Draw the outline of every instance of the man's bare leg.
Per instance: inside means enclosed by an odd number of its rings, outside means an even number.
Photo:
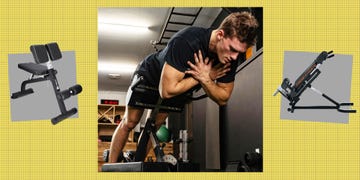
[[[110,149],[109,159],[109,163],[113,163],[117,162],[118,157],[121,152],[122,154],[122,151],[127,141],[130,132],[138,123],[143,113],[144,109],[129,107],[131,106],[127,106],[125,112],[124,117],[116,129],[113,135],[111,144]]]

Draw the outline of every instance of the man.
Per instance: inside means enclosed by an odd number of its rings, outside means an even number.
[[[249,12],[243,12],[239,13],[233,13],[226,17],[217,30],[194,27],[190,27],[182,30],[174,35],[163,50],[150,55],[143,60],[135,72],[132,85],[140,75],[146,80],[142,83],[147,86],[158,88],[159,94],[164,100],[163,104],[169,104],[180,107],[187,103],[182,96],[200,85],[209,97],[220,106],[225,105],[229,98],[234,86],[234,79],[238,63],[237,60],[239,53],[244,53],[251,46],[255,44],[258,24],[255,18]],[[109,162],[112,163],[117,161],[119,155],[126,143],[129,133],[138,123],[145,108],[137,107],[132,103],[133,99],[149,101],[149,98],[152,104],[156,104],[156,100],[149,96],[144,96],[142,93],[132,92],[130,87],[127,97],[127,104],[124,118],[115,131],[113,137],[110,149]],[[167,116],[167,112],[158,112],[156,119],[156,126],[159,127],[165,120]]]

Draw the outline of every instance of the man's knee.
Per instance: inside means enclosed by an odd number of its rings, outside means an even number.
[[[122,120],[122,128],[123,128],[128,131],[130,131],[135,128],[138,123],[139,122],[143,112],[143,109],[128,109],[127,116],[126,114],[125,119]]]
[[[123,121],[122,126],[123,130],[124,128],[125,130],[130,132],[131,130],[135,128],[138,123],[138,121],[124,120]]]

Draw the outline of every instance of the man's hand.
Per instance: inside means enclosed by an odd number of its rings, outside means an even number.
[[[216,65],[217,66],[212,67],[210,74],[210,78],[214,81],[217,79],[222,77],[225,76],[228,71],[230,71],[230,63],[227,63],[225,64],[220,63]],[[213,61],[209,62],[212,63],[212,62]]]
[[[207,57],[204,59],[200,50],[197,55],[195,52],[194,56],[195,64],[192,64],[189,60],[187,63],[192,68],[184,73],[189,74],[190,74],[197,80],[201,82],[212,81],[214,81],[219,78],[223,76],[230,70],[229,65],[230,67],[230,63],[225,64],[225,65],[220,63],[214,67],[212,67],[212,65],[213,61],[209,61],[209,58]]]
[[[212,67],[212,63],[207,57],[204,60],[200,50],[198,54],[194,53],[195,65],[188,61],[187,63],[192,68],[184,73],[191,74],[194,80],[198,81],[201,85],[208,96],[215,102],[220,106],[225,105],[230,97],[234,84],[233,82],[227,83],[223,83],[215,82],[215,78],[216,79],[223,76],[230,70],[229,65],[231,64],[224,64],[226,65],[221,64],[214,67]]]

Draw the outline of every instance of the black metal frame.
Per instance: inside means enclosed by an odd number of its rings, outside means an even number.
[[[319,55],[313,62],[296,80],[294,85],[291,84],[288,78],[285,78],[282,83],[275,92],[274,96],[279,92],[286,98],[290,101],[290,108],[286,109],[290,112],[293,113],[295,109],[335,109],[340,112],[345,113],[356,113],[356,110],[342,109],[345,106],[352,106],[354,103],[340,103],[334,100],[325,94],[311,86],[311,83],[318,77],[321,72],[319,69],[320,65],[327,59],[334,57],[333,51],[328,52],[324,51],[319,54]],[[335,105],[332,106],[295,106],[300,99],[301,94],[308,88],[309,88],[323,97]]]
[[[34,92],[32,88],[26,89],[26,85],[29,84],[49,80],[53,87],[57,101],[61,114],[51,119],[52,124],[56,124],[69,117],[77,113],[77,108],[73,108],[67,111],[64,100],[68,98],[73,95],[79,94],[82,90],[81,85],[75,85],[66,90],[61,91],[56,76],[57,70],[53,69],[51,64],[51,60],[56,60],[61,59],[61,53],[58,47],[57,43],[50,43],[45,45],[32,45],[30,48],[33,54],[35,60],[37,64],[33,63],[22,63],[18,65],[19,68],[24,67],[31,75],[30,79],[22,82],[21,86],[21,90],[12,94],[11,97],[12,99],[16,99],[30,94]],[[47,68],[47,70],[40,73],[38,73],[38,69],[42,69]],[[47,63],[47,67],[38,63]],[[36,78],[35,76],[40,76]]]
[[[155,108],[152,111],[150,116],[147,120],[144,128],[140,135],[139,140],[137,147],[134,162],[144,161],[146,157],[147,147],[147,146],[149,139],[150,139],[152,143],[157,162],[164,162],[163,160],[164,154],[162,146],[161,146],[158,138],[156,135],[156,131],[157,131],[155,123],[156,121],[156,116],[160,109],[160,105],[163,99],[159,98]]]
[[[156,135],[156,131],[157,131],[155,123],[156,121],[156,117],[162,107],[161,105],[162,101],[162,97],[159,97],[155,106],[147,120],[145,126],[140,135],[139,140],[136,151],[134,161],[137,162],[142,162],[145,160],[147,151],[147,146],[149,139],[151,140],[156,157],[156,161],[159,162],[164,162],[164,155],[163,148],[160,144],[160,142],[157,136]],[[141,76],[140,76],[131,88],[132,91],[137,91],[141,92],[146,91],[154,91],[154,93],[158,93],[158,90],[156,88],[140,86],[140,85],[144,80],[145,79]],[[146,108],[148,107],[143,107]]]

